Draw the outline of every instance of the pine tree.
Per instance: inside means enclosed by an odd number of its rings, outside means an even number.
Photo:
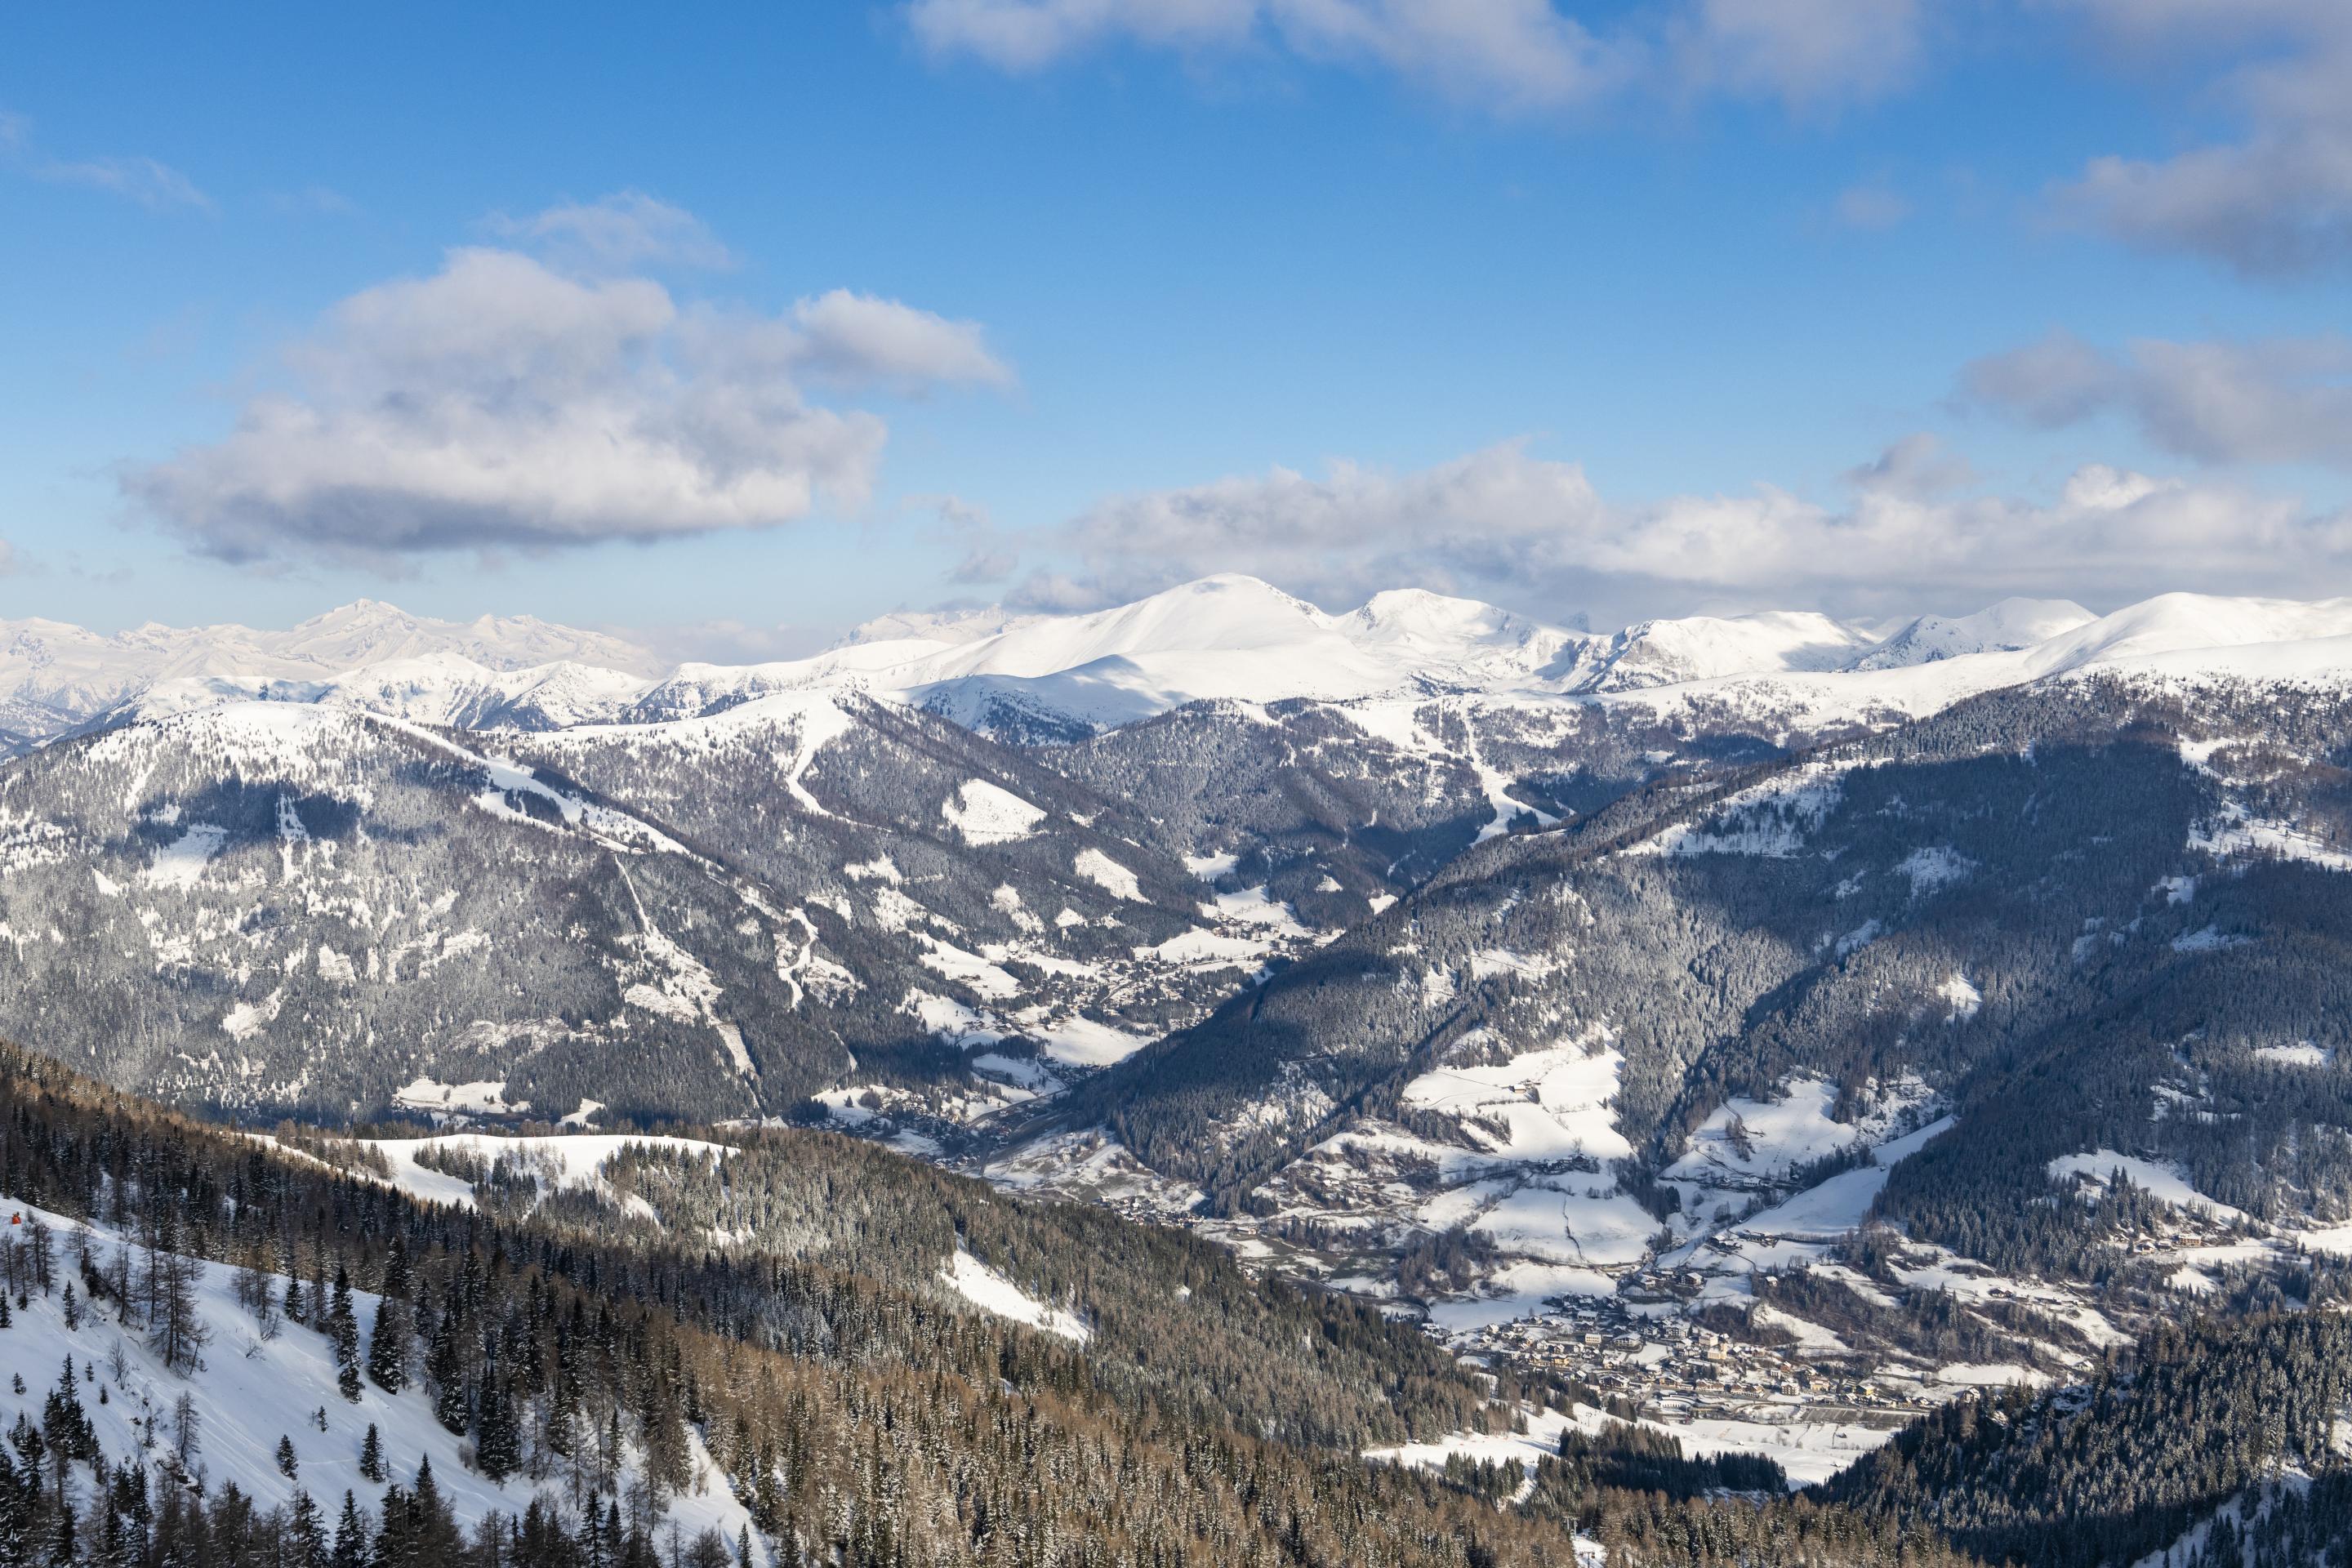
[[[369,1568],[371,1554],[367,1526],[357,1506],[353,1494],[347,1489],[335,1533],[330,1561],[330,1568]]]
[[[405,1305],[387,1297],[379,1303],[371,1333],[367,1359],[368,1376],[386,1392],[397,1394],[404,1384],[408,1345],[411,1336],[407,1324]]]
[[[65,1458],[84,1461],[97,1459],[99,1452],[95,1430],[80,1403],[71,1357],[67,1357],[58,1383],[45,1401],[41,1432],[50,1449]]]
[[[568,1324],[559,1324],[555,1354],[556,1370],[546,1425],[547,1441],[554,1452],[568,1457],[574,1453],[581,1401],[581,1390],[572,1337]]]
[[[358,1331],[352,1301],[350,1279],[347,1268],[339,1262],[336,1267],[331,1295],[325,1328],[331,1339],[337,1365],[339,1390],[346,1400],[356,1404],[360,1397]]]
[[[306,1490],[298,1489],[292,1501],[287,1527],[287,1568],[327,1568],[329,1545],[322,1518],[317,1506]]]
[[[385,1479],[387,1471],[377,1425],[370,1422],[364,1437],[358,1463],[359,1472],[365,1479],[373,1482],[382,1483]]]
[[[71,1506],[59,1506],[54,1509],[54,1529],[50,1562],[66,1566],[74,1563],[77,1558],[77,1534],[75,1512]]]
[[[470,1423],[470,1411],[457,1343],[457,1311],[446,1310],[440,1317],[427,1354],[426,1373],[435,1388],[435,1414],[446,1429],[463,1436]]]
[[[456,1563],[460,1544],[452,1507],[441,1497],[427,1458],[421,1459],[414,1488],[409,1494],[412,1549],[415,1561],[425,1563]]]
[[[380,1300],[371,1331],[367,1364],[368,1376],[387,1392],[397,1393],[405,1384],[413,1332],[408,1298],[413,1284],[404,1238],[396,1230],[384,1267]]]
[[[486,1376],[481,1386],[477,1416],[477,1462],[484,1474],[495,1483],[500,1483],[519,1468],[521,1461],[520,1435],[515,1419],[514,1403],[495,1376]]]
[[[280,1473],[290,1479],[297,1476],[299,1468],[298,1458],[289,1436],[282,1435],[276,1451],[276,1465]]]

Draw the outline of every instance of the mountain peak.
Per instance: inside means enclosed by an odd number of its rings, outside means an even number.
[[[1930,615],[1917,617],[1859,656],[1851,666],[1858,669],[1880,669],[1912,666],[1974,653],[2015,651],[2034,647],[2092,622],[2095,617],[2080,605],[2067,600],[2044,600],[2011,596],[1967,616],[1950,617]]]

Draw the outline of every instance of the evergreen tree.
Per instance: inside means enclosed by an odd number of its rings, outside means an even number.
[[[327,1568],[329,1558],[329,1540],[320,1511],[307,1491],[298,1489],[292,1502],[288,1524],[287,1558],[288,1568]]]
[[[358,1329],[353,1310],[348,1269],[338,1261],[325,1327],[331,1340],[337,1368],[339,1390],[346,1400],[356,1404],[360,1397]]]
[[[67,1357],[58,1384],[45,1400],[41,1431],[50,1451],[69,1459],[89,1461],[100,1457],[95,1431],[79,1399],[72,1359]]]
[[[289,1436],[282,1434],[275,1454],[276,1466],[280,1474],[293,1479],[298,1474],[299,1466],[298,1458]]]
[[[458,1344],[457,1314],[453,1305],[440,1314],[427,1354],[425,1372],[433,1385],[435,1414],[446,1429],[462,1436],[469,1428],[471,1415]]]
[[[331,1568],[370,1568],[371,1548],[367,1525],[352,1492],[347,1489],[335,1532],[330,1561]]]
[[[370,1336],[367,1364],[368,1376],[387,1392],[397,1393],[404,1385],[413,1335],[408,1298],[414,1280],[404,1240],[396,1231],[385,1262],[380,1300]]]
[[[477,1416],[477,1464],[493,1482],[501,1482],[521,1464],[520,1440],[512,1396],[501,1389],[499,1378],[487,1375],[481,1386]]]
[[[380,1483],[386,1479],[387,1468],[377,1426],[370,1422],[365,1434],[358,1462],[359,1473],[369,1481]]]
[[[412,1335],[407,1324],[405,1305],[386,1297],[378,1305],[369,1340],[367,1368],[369,1378],[389,1393],[397,1394],[404,1385],[408,1347]]]

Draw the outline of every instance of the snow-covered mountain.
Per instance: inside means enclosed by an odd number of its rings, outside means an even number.
[[[2072,601],[2026,599],[2011,597],[1970,616],[1949,617],[1931,615],[1918,617],[1865,650],[1849,668],[1863,669],[1892,668],[1978,653],[2013,651],[2030,647],[2064,635],[2097,618],[2091,612]]]
[[[777,693],[853,690],[929,710],[1005,740],[1071,742],[1208,700],[1267,706],[1303,700],[1370,712],[1444,697],[1541,713],[1566,702],[1631,703],[1650,713],[1740,721],[1778,736],[1915,718],[1979,692],[2073,671],[2161,657],[2175,672],[2256,663],[2267,674],[2324,675],[2347,662],[2329,639],[2352,635],[2352,605],[2170,594],[2100,616],[2066,600],[2008,599],[1969,616],[1918,616],[1883,637],[1812,611],[1652,619],[1606,636],[1566,629],[1485,604],[1412,589],[1381,593],[1355,610],[1331,614],[1252,577],[1223,574],[1122,605],[1076,615],[1011,615],[1000,609],[887,615],[812,658],[740,666],[687,664],[661,672],[645,650],[607,636],[519,618],[439,623],[363,601],[279,632],[144,627],[109,638],[50,621],[0,624],[0,728],[34,743],[62,732],[235,700],[337,703],[463,728],[548,731],[584,724],[660,723],[712,713]]]
[[[1699,679],[1759,672],[1838,669],[1871,645],[1865,635],[1820,614],[1770,612],[1729,618],[1704,616],[1641,622],[1594,647],[1589,668],[1571,689],[1580,692],[1636,690]]]
[[[1116,803],[935,716],[843,691],[782,694],[674,724],[576,727],[543,736],[466,734],[340,704],[241,701],[203,706],[51,743],[0,770],[0,1034],[41,1037],[125,1087],[261,1114],[431,1103],[434,1084],[465,1089],[449,1106],[564,1116],[585,1101],[693,1115],[774,1113],[836,1085],[939,1082],[973,1115],[1034,1091],[1041,1079],[1011,1097],[965,1074],[964,1056],[987,1046],[1086,1036],[1085,1066],[1202,1011],[1308,933],[1282,904],[1237,888],[1223,898]]]
[[[348,672],[380,665],[448,662],[455,668],[506,672],[566,660],[637,678],[653,674],[659,665],[646,649],[610,635],[552,625],[529,616],[488,616],[463,624],[416,616],[383,603],[362,599],[278,632],[229,625],[178,629],[150,624],[109,637],[50,619],[0,620],[0,728],[37,742],[135,702],[162,685],[224,681],[218,700],[249,697],[264,683],[292,682],[284,694],[316,701],[306,689]],[[201,700],[202,685],[183,689],[172,701]]]

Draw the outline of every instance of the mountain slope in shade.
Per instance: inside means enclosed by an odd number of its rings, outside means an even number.
[[[350,1114],[405,1103],[565,1116],[591,1099],[622,1115],[772,1113],[845,1083],[961,1098],[971,1114],[1008,1101],[967,1059],[1078,1025],[1155,1034],[1203,1010],[1307,932],[1276,907],[1223,907],[1182,864],[1138,842],[1121,807],[1015,752],[919,710],[824,692],[778,696],[678,724],[576,728],[543,737],[467,735],[343,705],[232,701],[60,742],[0,767],[0,1034],[42,1034],[110,1080],[176,1100],[258,1113]]]
[[[1414,1292],[1412,1249],[1460,1226],[1452,1284],[1484,1274],[1480,1300],[1423,1302],[1448,1327],[1523,1316],[1554,1295],[1602,1297],[1701,1276],[1717,1300],[1746,1296],[1749,1273],[1809,1258],[1835,1264],[1837,1239],[1879,1213],[1969,1263],[1963,1275],[2032,1273],[2064,1324],[2060,1352],[1939,1352],[1959,1368],[1994,1361],[2068,1376],[2112,1331],[2089,1307],[2134,1327],[2215,1285],[2222,1263],[2273,1268],[2337,1239],[2352,1208],[2335,975],[2352,884],[2352,802],[2333,763],[2352,732],[2352,684],[2287,689],[2223,679],[2194,686],[2131,664],[2086,664],[2077,678],[2002,691],[1906,729],[1721,780],[1675,778],[1558,832],[1475,845],[1402,900],[1192,1028],[1171,1035],[1075,1091],[1061,1131],[1102,1136],[1179,1192],[1207,1190],[1240,1235],[1307,1252],[1297,1268],[1389,1299]],[[2192,1217],[2118,1238],[2089,1204],[2050,1211],[2072,1172],[2117,1164]],[[1050,1137],[1004,1157],[1007,1179],[1062,1181]],[[1800,1336],[1822,1324],[1863,1344],[1868,1313],[1773,1323]],[[2217,1215],[2225,1205],[2232,1250],[2196,1251],[2193,1231]],[[1081,1183],[1114,1162],[1089,1147]],[[2135,1275],[2116,1257],[2156,1258]]]

